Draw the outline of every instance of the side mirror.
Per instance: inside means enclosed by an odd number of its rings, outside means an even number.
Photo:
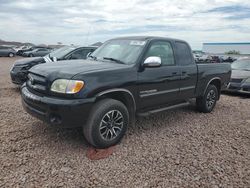
[[[91,52],[89,52],[86,57],[87,58],[93,53]]]
[[[146,58],[144,62],[143,61],[143,66],[146,67],[160,67],[161,65],[161,58],[156,56],[151,56],[147,58]]]
[[[55,62],[57,61],[57,57],[54,57],[52,58],[54,63]]]

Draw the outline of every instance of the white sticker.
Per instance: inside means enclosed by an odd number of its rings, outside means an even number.
[[[131,41],[130,44],[131,45],[143,46],[145,43],[145,41]]]

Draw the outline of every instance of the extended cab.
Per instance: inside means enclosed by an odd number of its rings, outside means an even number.
[[[184,106],[189,104],[189,99],[196,99],[196,104],[199,111],[207,113],[212,111],[220,97],[220,93],[221,89],[226,87],[230,79],[231,72],[231,68],[230,64],[223,63],[217,64],[195,64],[190,46],[184,41],[175,39],[156,37],[125,37],[110,40],[105,43],[99,48],[86,60],[75,60],[70,63],[64,62],[38,65],[30,69],[27,82],[22,87],[22,100],[24,108],[32,115],[51,124],[57,124],[63,127],[77,127],[82,126],[84,134],[88,142],[95,147],[99,148],[103,148],[111,146],[119,142],[125,134],[128,125],[134,122],[136,115],[145,116],[157,112]]]

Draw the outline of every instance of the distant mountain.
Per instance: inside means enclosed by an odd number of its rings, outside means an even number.
[[[9,45],[20,46],[25,45],[34,46],[34,44],[30,43],[26,43],[11,41],[5,41],[1,39],[0,40],[0,45]]]
[[[51,48],[55,49],[60,48],[65,46],[67,45],[59,44],[53,45],[52,43],[52,45],[48,45],[49,48]]]
[[[98,46],[98,47],[102,45],[104,43],[100,42],[97,42],[91,45],[92,46]]]

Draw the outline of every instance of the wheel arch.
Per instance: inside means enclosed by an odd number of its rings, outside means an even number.
[[[130,120],[131,123],[133,123],[135,119],[136,105],[136,103],[133,95],[129,90],[120,88],[116,88],[118,89],[112,89],[101,92],[96,95],[96,101],[103,100],[101,99],[109,98],[117,100],[123,103],[127,108],[129,112]]]
[[[218,100],[219,100],[221,92],[221,79],[218,77],[214,77],[216,78],[212,78],[211,81],[210,79],[206,86],[205,91],[204,89],[203,95],[205,95],[205,93],[209,85],[215,85],[216,89],[217,87],[218,95]]]

